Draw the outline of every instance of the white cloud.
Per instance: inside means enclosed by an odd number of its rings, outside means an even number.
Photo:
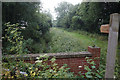
[[[82,2],[82,0],[41,0],[42,4],[43,10],[50,10],[51,13],[54,19],[55,19],[56,15],[55,10],[54,12],[54,7],[57,7],[58,3],[65,1],[73,4],[74,5]]]

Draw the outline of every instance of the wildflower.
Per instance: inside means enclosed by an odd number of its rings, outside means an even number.
[[[39,68],[35,68],[36,72],[38,69]]]
[[[31,75],[35,76],[35,72]]]
[[[28,76],[28,74],[23,74],[26,76]]]
[[[77,66],[80,68],[82,68],[82,66]]]
[[[41,59],[38,57],[36,57],[36,59]]]
[[[35,63],[41,63],[42,61],[43,60],[39,60],[35,61]]]

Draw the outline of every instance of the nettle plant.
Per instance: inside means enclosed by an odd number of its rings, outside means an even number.
[[[103,78],[103,73],[104,71],[100,69],[96,68],[96,65],[93,59],[91,59],[88,57],[84,58],[86,59],[88,65],[84,65],[84,70],[85,68],[86,72],[83,76],[83,74],[80,73],[82,72],[79,72],[82,78]],[[95,59],[97,59],[96,57]]]
[[[36,74],[38,74],[40,78],[69,78],[74,77],[72,72],[69,72],[69,69],[71,68],[67,68],[67,64],[62,65],[64,66],[59,67],[58,64],[55,63],[56,60],[55,57],[54,57],[49,60],[49,59],[49,56],[45,55],[42,56],[38,57],[37,58],[36,65],[40,67],[40,69],[39,73]],[[47,61],[50,60],[48,61],[50,61],[50,66]]]
[[[56,59],[54,57],[52,58],[48,57],[50,56],[44,55],[40,55],[42,56],[35,58],[37,59],[35,63],[36,64],[25,63],[22,61],[14,63],[16,64],[9,63],[8,65],[4,65],[4,66],[8,66],[9,65],[10,67],[8,68],[10,68],[8,72],[7,70],[7,72],[3,74],[3,78],[24,78],[22,77],[27,78],[74,78],[75,76],[74,77],[73,72],[69,72],[69,69],[71,68],[67,68],[67,66],[65,63],[63,66],[59,67],[58,64],[55,63]],[[48,64],[48,61],[50,61],[50,64]]]

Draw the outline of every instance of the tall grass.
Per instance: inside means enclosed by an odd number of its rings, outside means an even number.
[[[50,32],[52,35],[52,39],[50,43],[50,51],[48,52],[76,52],[86,50],[88,46],[92,46],[95,45],[101,47],[103,51],[107,50],[107,40],[105,40],[103,41],[90,36],[88,35],[93,35],[91,34],[87,35],[87,36],[85,35],[89,33],[85,32],[87,33],[83,35],[84,34],[79,34],[83,32],[78,33],[78,31],[69,32],[63,29],[59,28],[52,28],[51,27]]]
[[[82,41],[75,37],[74,37],[66,31],[61,29],[55,28],[51,28],[50,33],[51,31],[52,37],[52,39],[50,43],[49,42],[50,48],[49,52],[55,52],[53,53],[60,52],[76,52],[80,51],[85,50],[85,46],[83,46],[84,44]]]
[[[68,31],[69,32],[73,32],[83,35],[88,36],[92,38],[95,38],[101,40],[107,40],[108,38],[108,34],[104,33],[98,33],[100,34],[96,33],[91,33],[83,30],[79,30],[67,29],[61,28]]]

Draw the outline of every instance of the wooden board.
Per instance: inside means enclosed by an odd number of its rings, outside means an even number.
[[[101,25],[100,30],[102,33],[109,33],[109,24],[105,24],[107,25]]]

